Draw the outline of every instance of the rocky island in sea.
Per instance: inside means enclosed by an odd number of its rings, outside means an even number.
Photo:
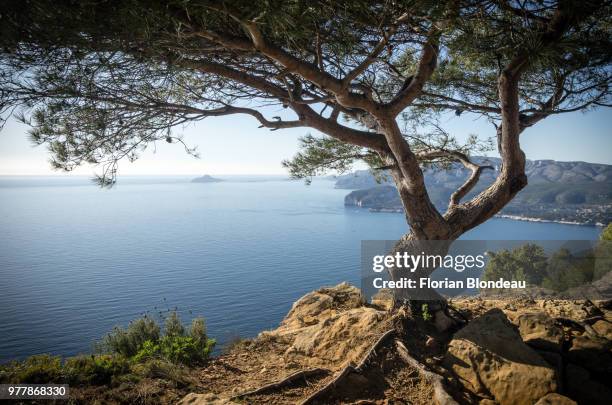
[[[501,212],[499,216],[523,220],[580,224],[606,224],[612,221],[612,165],[598,164],[582,162],[562,162],[551,160],[527,160],[526,172],[530,183]],[[336,188],[354,190],[345,197],[345,206],[366,208],[372,211],[383,212],[403,212],[400,199],[390,177],[382,175],[382,182],[377,182],[373,175],[366,169],[337,177]],[[431,200],[439,209],[444,210],[452,193],[470,176],[468,172],[461,164],[453,164],[449,170],[432,168],[424,170],[425,179]],[[474,162],[494,166],[495,170],[483,170],[480,181],[471,193],[463,199],[466,201],[490,185],[498,174],[501,163],[500,158],[474,157]]]
[[[212,183],[223,182],[223,180],[218,178],[213,177],[209,175],[204,175],[200,177],[197,177],[191,180],[192,183]]]

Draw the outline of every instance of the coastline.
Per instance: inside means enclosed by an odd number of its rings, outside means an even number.
[[[569,225],[586,226],[590,226],[603,227],[607,225],[598,222],[593,224],[584,222],[573,221],[555,220],[550,220],[538,218],[504,214],[498,214],[494,217],[530,222],[554,223]]]
[[[528,217],[516,215],[502,214],[498,214],[493,217],[498,218],[508,219],[527,222],[554,223],[567,225],[584,226],[604,227],[607,225],[599,222],[595,223],[580,222],[576,221],[556,220],[551,220],[533,217]],[[369,208],[368,211],[375,213],[402,213],[403,211],[399,209],[375,208]]]

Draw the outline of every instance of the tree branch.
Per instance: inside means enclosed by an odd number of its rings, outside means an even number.
[[[371,111],[375,108],[374,104],[363,95],[350,92],[344,85],[342,81],[334,77],[328,73],[320,70],[314,65],[306,61],[300,60],[296,58],[282,49],[267,43],[258,27],[256,22],[250,21],[241,21],[241,23],[251,37],[254,47],[259,51],[282,65],[289,71],[299,75],[315,84],[325,91],[331,91],[336,97],[339,103],[346,107],[360,108],[366,111]]]
[[[449,205],[449,210],[460,202],[461,199],[470,192],[477,183],[483,170],[488,169],[494,170],[494,167],[489,165],[480,166],[472,162],[467,155],[458,151],[440,150],[427,151],[417,154],[417,158],[425,160],[447,157],[455,161],[459,162],[465,167],[471,171],[470,177],[451,195]]]
[[[342,83],[343,87],[347,88],[353,80],[366,70],[375,60],[389,42],[391,38],[397,31],[400,25],[408,19],[409,15],[407,12],[398,17],[393,24],[392,23],[386,33],[384,31],[382,37],[377,44],[361,63],[359,64],[343,78]]]
[[[322,117],[307,105],[297,104],[292,104],[291,107],[299,116],[303,118],[308,125],[336,139],[356,145],[364,147],[386,154],[390,153],[389,147],[384,135],[377,133],[358,130],[341,125],[337,122],[334,116],[327,118]]]
[[[337,123],[335,118],[333,119],[324,118],[318,114],[307,105],[298,101],[290,100],[285,90],[263,79],[233,69],[216,63],[186,59],[182,59],[180,63],[197,70],[207,73],[215,74],[222,77],[247,85],[277,98],[293,109],[298,115],[304,126],[309,126],[337,139],[356,145],[387,153],[389,150],[384,136],[380,134],[358,130],[343,126]]]
[[[440,34],[439,29],[433,28],[429,36],[427,41],[423,47],[422,54],[418,65],[416,74],[406,80],[402,89],[387,105],[390,114],[396,116],[413,102],[420,94],[426,81],[430,78],[434,71],[437,64],[437,60],[439,49],[438,41]]]
[[[472,172],[470,176],[462,186],[460,187],[451,195],[448,209],[450,210],[453,207],[459,204],[461,199],[467,195],[474,187],[478,182],[481,174],[483,170],[488,169],[494,170],[494,166],[479,166],[475,165],[477,166],[471,168]]]
[[[450,104],[431,102],[432,103],[425,102],[416,104],[414,103],[415,106],[438,107],[443,108],[456,109],[461,107],[465,107],[471,111],[478,111],[492,113],[496,113],[498,114],[502,111],[498,108],[482,105],[475,104],[443,95],[424,91],[423,90],[422,95],[432,97],[432,98],[444,100],[455,104],[457,105]]]
[[[498,128],[497,132],[502,160],[502,167],[499,175],[493,184],[470,201],[464,204],[456,205],[445,214],[445,218],[452,227],[453,236],[457,236],[487,220],[498,212],[523,188],[527,185],[527,177],[525,173],[525,156],[520,147],[519,137],[524,128],[521,124],[519,106],[519,82],[522,74],[528,67],[534,51],[530,47],[526,47],[517,53],[501,72],[498,81],[498,89],[501,106],[501,124]],[[575,14],[559,8],[549,23],[540,33],[538,42],[540,50],[559,40],[576,18]]]

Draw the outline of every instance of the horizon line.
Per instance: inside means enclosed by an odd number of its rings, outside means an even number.
[[[118,174],[118,178],[125,177],[149,177],[153,176],[164,177],[194,176],[196,177],[208,175],[211,176],[282,176],[291,177],[288,173],[235,173],[201,173],[132,173]],[[0,172],[0,177],[76,177],[93,178],[96,176],[95,172],[88,174],[83,174],[69,173],[61,172],[31,173],[20,173]],[[531,159],[527,157],[526,160],[531,162],[542,161],[551,161],[559,163],[583,163],[595,165],[601,165],[612,166],[612,162],[608,163],[596,162],[591,162],[583,160],[568,160],[544,159]],[[312,177],[324,177],[352,173],[363,170],[369,170],[366,168],[357,168],[340,174],[330,174]],[[501,159],[497,156],[475,155],[474,157]]]
[[[173,177],[189,177],[193,176],[200,177],[207,175],[212,176],[283,176],[289,177],[289,174],[269,173],[244,173],[222,174],[211,174],[207,173],[203,174],[154,174],[119,174],[117,178],[128,177],[148,177],[152,176]],[[84,174],[67,174],[63,173],[57,174],[26,174],[4,173],[0,173],[0,177],[79,177],[90,178],[95,177],[95,174],[88,175]],[[314,176],[317,177],[326,177],[324,176]]]

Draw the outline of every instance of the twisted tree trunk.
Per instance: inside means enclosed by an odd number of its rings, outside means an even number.
[[[381,114],[377,119],[389,146],[390,153],[384,156],[390,164],[391,172],[404,208],[410,232],[401,239],[388,254],[428,255],[445,256],[453,242],[464,233],[497,214],[527,183],[525,172],[525,156],[520,148],[519,137],[524,128],[521,124],[519,113],[519,78],[524,65],[518,60],[513,62],[500,74],[498,85],[501,108],[502,122],[497,131],[499,150],[502,160],[502,166],[499,175],[494,183],[478,195],[466,203],[461,203],[461,199],[468,194],[477,183],[482,170],[490,167],[481,167],[471,162],[468,157],[457,152],[437,151],[428,152],[428,156],[441,156],[449,154],[473,172],[467,180],[452,196],[446,213],[442,216],[431,202],[426,189],[422,170],[419,166],[417,157],[402,136],[395,119]],[[426,303],[432,311],[446,311],[445,299],[433,289],[421,288],[402,288],[393,290],[395,304],[416,307]],[[387,268],[392,281],[413,280],[418,287],[420,279],[429,277],[436,269],[436,265],[428,265],[413,271],[396,267]]]

